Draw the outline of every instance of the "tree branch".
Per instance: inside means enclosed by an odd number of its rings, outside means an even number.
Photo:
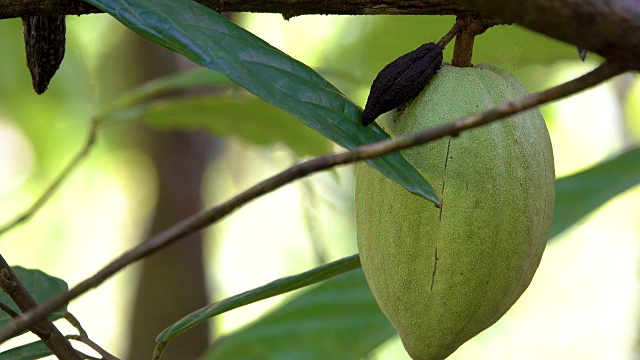
[[[296,16],[312,14],[341,15],[467,15],[478,14],[486,18],[498,18],[504,23],[516,23],[535,31],[599,54],[610,61],[624,62],[637,70],[640,66],[640,2],[632,0],[522,0],[514,1],[488,0],[277,0],[196,0],[204,5],[221,12],[251,12],[280,13],[286,19]],[[100,10],[81,0],[0,0],[0,19],[20,17],[30,15],[76,15],[100,12]]]
[[[460,5],[458,1],[448,0],[332,0],[325,1],[307,0],[197,0],[201,4],[221,12],[245,12],[268,13],[280,13],[286,18],[303,15],[315,14],[330,15],[450,15],[470,14],[475,12],[470,6]],[[0,0],[0,19],[20,17],[27,15],[76,15],[103,12],[82,0]]]
[[[191,216],[125,253],[89,278],[83,281],[67,292],[60,295],[21,316],[0,330],[0,343],[8,340],[73,299],[97,286],[127,266],[191,234],[201,230],[223,218],[247,203],[263,195],[273,191],[295,180],[329,168],[362,160],[381,156],[391,152],[427,143],[448,136],[454,136],[465,130],[480,126],[528,109],[583,91],[627,70],[619,64],[605,63],[591,72],[580,77],[542,92],[529,95],[486,111],[461,118],[455,121],[397,138],[377,142],[355,148],[349,151],[317,158],[298,164],[259,183],[221,204],[205,211]]]
[[[83,360],[80,356],[64,336],[50,320],[46,318],[47,314],[29,325],[33,333],[40,337],[44,344],[50,349],[52,353],[62,360]],[[22,312],[25,313],[33,309],[37,308],[38,304],[30,294],[12,269],[0,254],[0,288],[7,293]]]
[[[25,16],[44,15],[78,15],[94,13],[101,13],[102,11],[92,5],[81,0],[0,0],[0,19],[13,18],[17,18]]]
[[[517,0],[513,1],[493,0],[460,0],[458,1],[493,15],[508,23],[514,22],[532,30],[575,45],[581,48],[597,53],[610,60],[625,62],[636,69],[640,69],[640,1],[633,0]]]

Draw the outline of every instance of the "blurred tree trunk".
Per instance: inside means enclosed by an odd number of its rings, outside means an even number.
[[[143,260],[142,260],[130,324],[131,333],[127,359],[147,359],[151,357],[155,344],[155,337],[166,327],[194,310],[207,304],[202,247],[202,234],[198,233]],[[156,234],[201,209],[201,182],[211,155],[212,141],[206,134],[194,132],[159,132],[143,127],[138,135],[146,143],[158,175],[158,198],[149,236]],[[137,64],[136,71],[143,81],[177,71],[176,55],[152,43],[132,34],[129,40],[135,43],[129,46],[136,50]],[[207,347],[210,339],[207,325],[202,325],[188,332],[171,342],[163,356],[164,360],[183,360],[196,359]]]

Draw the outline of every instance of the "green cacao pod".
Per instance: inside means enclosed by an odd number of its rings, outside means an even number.
[[[370,287],[381,309],[395,327],[407,351],[413,359],[427,360],[444,359],[465,342],[496,322],[515,302],[528,286],[538,266],[550,232],[555,194],[555,179],[552,149],[547,129],[539,110],[535,108],[488,125],[462,132],[459,136],[441,139],[423,146],[406,150],[402,153],[434,187],[442,201],[441,208],[409,192],[365,164],[358,165],[356,180],[356,217],[358,244],[363,269]],[[522,85],[506,71],[490,65],[461,68],[444,65],[427,86],[406,108],[390,112],[379,118],[379,123],[392,137],[410,133],[487,109],[528,94]]]

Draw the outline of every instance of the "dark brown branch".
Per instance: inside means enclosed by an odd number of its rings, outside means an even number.
[[[268,13],[280,13],[286,18],[303,15],[315,14],[332,15],[379,15],[383,14],[392,15],[452,15],[469,14],[473,12],[469,6],[460,5],[457,1],[447,0],[334,0],[327,1],[303,0],[196,0],[204,5],[221,12],[245,12]],[[76,15],[100,12],[100,10],[80,0],[0,0],[0,19],[20,17],[27,15]]]
[[[47,317],[46,314],[42,318],[33,322],[27,327],[19,332],[30,328],[59,359],[66,360],[82,360],[82,358],[75,350],[64,336]],[[0,254],[0,286],[9,296],[23,313],[25,313],[36,308],[38,304],[30,294],[12,269]]]
[[[515,101],[509,102],[484,112],[464,117],[455,121],[397,138],[378,142],[358,147],[346,152],[320,157],[296,165],[272,177],[261,182],[221,204],[184,220],[120,256],[95,274],[64,293],[35,309],[24,314],[8,325],[0,330],[0,342],[6,341],[70,301],[97,286],[127,266],[212,224],[225,217],[249,202],[263,195],[271,192],[293,181],[332,167],[365,159],[379,157],[391,152],[427,143],[448,136],[454,136],[467,129],[474,128],[528,109],[575,94],[625,71],[621,65],[606,63],[591,72],[576,79],[539,93],[532,94]]]
[[[480,13],[483,17],[497,18],[504,23],[516,23],[533,30],[599,54],[611,61],[628,63],[638,70],[640,54],[640,2],[632,0],[521,0],[513,1],[491,0],[281,0],[197,0],[202,4],[222,12],[255,12],[280,13],[286,18],[310,14],[369,15],[471,15]],[[75,15],[99,12],[96,8],[80,0],[0,0],[0,19],[20,17],[30,15],[54,15],[71,14]]]
[[[1,302],[0,303],[0,310],[4,312],[13,318],[15,318],[19,316],[19,314],[14,311],[7,305]],[[0,279],[4,279],[5,278],[0,277]],[[0,282],[4,282],[1,280],[0,280]]]
[[[467,4],[509,23],[513,22],[533,30],[599,54],[607,59],[626,62],[636,69],[640,68],[640,5],[640,1],[632,0],[516,0],[509,1],[496,0],[459,0],[459,2]]]
[[[26,16],[41,15],[79,15],[93,13],[99,13],[103,11],[81,0],[0,0],[0,19],[15,18]]]
[[[315,14],[326,15],[379,15],[383,14],[390,15],[444,15],[467,14],[472,13],[471,7],[459,5],[458,1],[444,0],[376,0],[372,1],[352,0],[323,1],[311,0],[273,0],[269,1],[259,0],[196,0],[206,6],[223,11],[238,12],[251,12],[280,13],[286,18],[303,15]]]

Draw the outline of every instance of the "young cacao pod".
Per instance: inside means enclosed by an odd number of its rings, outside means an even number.
[[[441,209],[408,192],[367,165],[358,165],[356,180],[356,214],[358,245],[363,269],[370,287],[381,309],[395,327],[407,351],[413,359],[428,360],[444,359],[465,342],[496,322],[515,302],[528,286],[538,266],[550,232],[555,192],[554,166],[551,143],[544,121],[536,108],[481,127],[462,132],[459,136],[441,139],[423,146],[401,151],[407,159],[433,185],[442,201]],[[392,136],[398,136],[454,120],[524,96],[528,93],[515,78],[505,71],[490,65],[461,68],[444,65],[420,94],[404,110],[395,110],[381,117],[378,122]]]

